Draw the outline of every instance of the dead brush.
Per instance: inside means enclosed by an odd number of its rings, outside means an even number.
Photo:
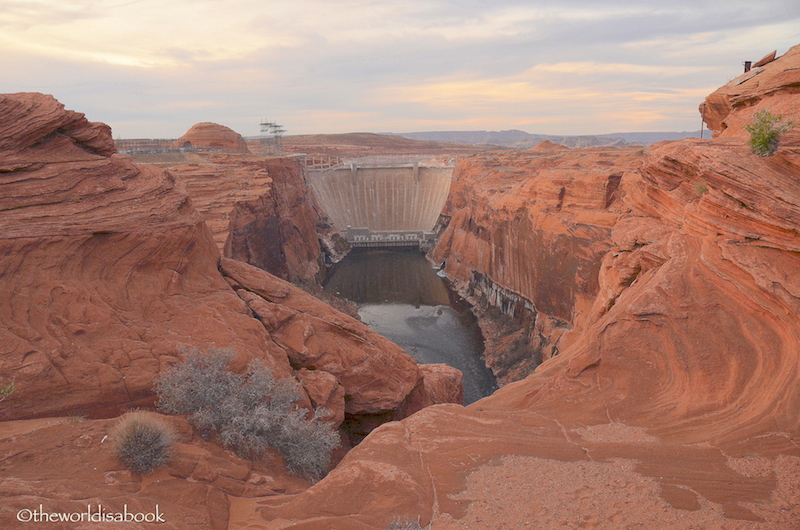
[[[171,426],[155,413],[143,411],[135,411],[122,415],[110,434],[115,444],[118,457],[129,469],[141,474],[147,474],[166,464],[171,456],[171,448],[176,436]]]

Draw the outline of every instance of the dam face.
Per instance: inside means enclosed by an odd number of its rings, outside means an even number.
[[[447,198],[453,169],[452,165],[425,165],[418,163],[395,164],[370,162],[354,163],[348,165],[340,164],[324,169],[307,169],[308,180],[322,208],[336,226],[354,246],[368,246],[382,243],[415,244],[430,235]]]

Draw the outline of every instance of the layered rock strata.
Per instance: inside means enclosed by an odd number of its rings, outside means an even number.
[[[575,150],[545,144],[528,151],[480,155],[462,160],[455,169],[450,196],[444,210],[450,221],[432,254],[436,263],[445,263],[444,272],[485,318],[480,319],[487,340],[486,353],[487,363],[503,383],[526,376],[543,360],[557,354],[564,346],[560,341],[565,331],[581,324],[581,317],[587,313],[598,291],[597,278],[603,255],[609,250],[611,229],[625,207],[621,205],[623,175],[641,165],[642,148],[599,148]]]
[[[339,259],[349,248],[341,235],[326,225],[313,196],[305,184],[300,163],[293,158],[269,158],[224,154],[196,154],[181,156],[182,162],[158,162],[159,167],[165,168],[183,183],[195,209],[202,214],[211,230],[218,247],[224,256],[244,261],[290,281],[312,282],[325,271],[321,259],[323,250],[334,259]]]
[[[597,172],[597,161],[569,167],[562,153],[549,164],[561,164],[563,174],[528,169],[535,164],[546,167],[548,160],[528,154],[467,161],[484,166],[459,200],[462,183],[454,182],[450,212],[454,218],[437,256],[447,260],[445,270],[466,283],[474,269],[483,274],[498,299],[550,309],[555,317],[573,326],[559,341],[559,351],[529,376],[466,408],[450,405],[432,406],[409,418],[377,429],[325,479],[301,494],[265,499],[236,524],[260,524],[267,528],[384,528],[395,516],[443,530],[468,527],[645,528],[684,529],[690,527],[771,530],[791,530],[800,516],[800,395],[800,286],[796,272],[800,270],[800,145],[789,136],[774,156],[762,159],[751,152],[743,137],[713,140],[688,140],[657,145],[640,154],[620,152],[605,173]],[[624,169],[612,194],[595,181],[618,173],[621,162]],[[507,232],[528,246],[527,252],[511,252]],[[551,282],[537,286],[529,280],[549,270]],[[570,188],[585,207],[568,210]],[[539,193],[551,196],[540,206],[529,198]],[[513,179],[517,164],[528,179]],[[572,187],[557,180],[572,174]],[[591,161],[598,151],[581,154]]]
[[[173,175],[153,166],[138,166],[127,156],[115,155],[108,126],[90,123],[80,114],[64,110],[52,97],[35,93],[1,96],[0,205],[0,272],[0,381],[14,381],[16,389],[0,410],[3,419],[42,417],[66,413],[105,417],[135,405],[152,403],[152,381],[179,358],[181,350],[229,349],[236,352],[232,367],[240,371],[251,359],[259,359],[280,377],[297,376],[309,388],[309,402],[329,406],[337,418],[382,415],[390,420],[430,403],[427,396],[453,395],[459,388],[427,390],[424,373],[407,354],[354,319],[341,314],[289,284],[257,268],[227,259],[219,272],[220,255],[210,231]],[[438,377],[439,384],[458,382]]]
[[[800,95],[800,46],[795,46],[776,59],[773,54],[756,63],[751,70],[732,80],[708,96],[700,106],[700,111],[706,124],[715,137],[737,137],[748,136],[745,126],[751,122],[756,112],[764,110],[798,122],[797,100]],[[791,136],[798,135],[796,130]]]

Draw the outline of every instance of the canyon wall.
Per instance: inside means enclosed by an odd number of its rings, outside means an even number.
[[[532,374],[467,407],[440,403],[374,429],[327,477],[312,485],[286,476],[278,465],[242,462],[199,440],[176,418],[181,434],[174,462],[144,480],[120,468],[104,441],[108,421],[28,420],[3,423],[0,523],[13,525],[13,514],[34,502],[69,507],[90,499],[129,499],[132,506],[150,508],[155,499],[168,499],[177,520],[207,528],[385,529],[394,517],[417,521],[436,530],[463,528],[618,528],[792,530],[800,518],[800,194],[800,142],[788,133],[773,157],[756,157],[740,134],[664,143],[644,149],[558,149],[546,143],[529,152],[499,153],[466,159],[459,165],[447,209],[451,221],[435,253],[454,282],[509,320],[527,312],[515,331],[538,338],[543,362]],[[15,379],[18,389],[0,408],[7,419],[84,410],[82,399],[128,405],[185,339],[202,346],[234,341],[241,362],[257,357],[304,382],[309,400],[341,405],[346,424],[362,410],[360,432],[446,396],[451,373],[417,367],[367,330],[267,272],[235,260],[221,259],[211,234],[171,175],[111,153],[109,132],[41,95],[0,97],[1,258],[0,380]],[[760,81],[755,97],[790,108],[797,96]],[[797,70],[795,50],[765,65],[779,80]]]
[[[383,528],[396,516],[438,529],[500,527],[791,530],[800,516],[800,323],[800,146],[796,136],[787,135],[774,157],[755,156],[742,136],[660,143],[640,152],[589,150],[503,154],[468,159],[457,170],[448,210],[453,219],[435,253],[462,288],[476,283],[506,311],[528,307],[566,324],[556,355],[544,361],[532,374],[467,407],[439,405],[373,431],[328,477],[301,494],[265,499],[258,507],[231,520],[237,525],[259,524],[266,528]],[[794,52],[765,66],[795,73]],[[511,251],[511,240],[520,240],[527,253]],[[780,105],[792,105],[793,93],[785,90]],[[762,94],[775,93],[774,86],[761,84]]]
[[[230,349],[237,353],[232,366],[239,371],[252,359],[259,359],[279,377],[296,376],[309,390],[318,383],[307,371],[324,374],[331,387],[329,407],[342,419],[347,414],[355,432],[364,433],[358,418],[398,417],[428,403],[423,372],[409,355],[359,322],[337,312],[288,283],[250,265],[221,257],[210,230],[174,175],[151,165],[135,165],[127,155],[116,155],[108,126],[86,122],[84,115],[66,110],[49,95],[17,94],[0,97],[0,185],[3,191],[0,201],[0,382],[14,381],[16,390],[4,403],[0,415],[5,420],[72,414],[106,417],[133,406],[153,404],[152,381],[179,358],[182,350]],[[283,193],[289,204],[276,206],[265,215],[292,215],[302,196]],[[301,223],[297,218],[286,221],[291,227]],[[313,226],[314,218],[302,222]]]
[[[314,197],[306,188],[300,163],[294,158],[265,158],[232,154],[202,153],[180,155],[178,160],[170,161],[171,155],[150,158],[158,165],[177,177],[191,198],[194,208],[201,213],[212,232],[217,247],[224,256],[247,262],[286,280],[312,283],[325,272],[322,257],[323,250],[338,260],[347,248],[342,236],[326,224]]]
[[[596,297],[599,287],[597,278],[603,256],[609,250],[612,226],[626,207],[621,205],[623,175],[641,166],[642,148],[599,148],[572,150],[546,142],[531,150],[478,155],[461,160],[455,170],[452,189],[443,213],[451,218],[432,255],[437,263],[445,262],[444,273],[486,318],[481,319],[487,341],[486,352],[487,363],[503,383],[526,376],[543,360],[557,354],[564,346],[560,341],[565,331],[579,325]]]
[[[233,350],[230,368],[241,372],[253,360],[269,367],[278,378],[292,378],[301,391],[300,407],[329,409],[326,421],[338,428],[344,445],[333,457],[338,461],[351,445],[383,422],[404,417],[437,402],[462,400],[461,373],[444,365],[420,366],[404,351],[353,318],[336,311],[295,286],[253,265],[220,256],[220,247],[249,240],[247,214],[277,219],[278,228],[266,234],[281,239],[277,247],[298,249],[295,256],[284,250],[282,257],[288,276],[313,276],[317,259],[316,214],[305,220],[306,199],[294,179],[302,176],[291,159],[236,164],[236,169],[212,171],[202,187],[202,169],[188,168],[196,182],[154,166],[134,164],[130,155],[116,155],[110,129],[67,110],[50,95],[0,94],[0,385],[15,384],[0,408],[0,526],[12,529],[41,506],[49,513],[97,512],[101,504],[105,512],[162,513],[165,528],[226,529],[238,502],[306,490],[312,483],[289,474],[280,452],[271,449],[259,460],[245,460],[203,438],[181,416],[166,419],[179,434],[168,465],[145,477],[124,467],[116,454],[113,416],[132,408],[154,406],[153,381],[189,351]],[[260,179],[265,186],[251,195],[230,193]],[[196,210],[186,189],[190,187],[204,211]]]

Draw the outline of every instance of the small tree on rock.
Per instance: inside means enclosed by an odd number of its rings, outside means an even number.
[[[773,155],[778,148],[781,136],[793,128],[794,124],[788,120],[782,123],[783,116],[779,115],[774,115],[767,110],[762,110],[757,112],[754,116],[753,122],[744,127],[750,134],[750,144],[754,152],[759,156],[765,157]]]

